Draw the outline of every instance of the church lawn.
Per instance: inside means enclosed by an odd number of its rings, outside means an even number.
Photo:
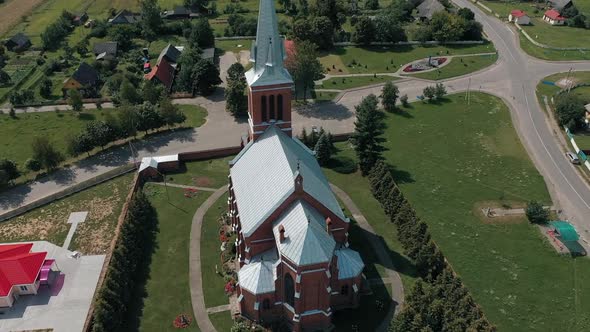
[[[467,45],[427,46],[405,46],[383,47],[369,47],[365,48],[357,47],[338,47],[328,53],[323,54],[320,60],[324,68],[330,69],[327,73],[336,75],[350,73],[374,73],[393,72],[397,71],[400,67],[416,60],[427,58],[430,56],[459,55],[467,54],[488,53],[496,51],[492,43],[483,43],[485,44]]]
[[[254,40],[252,39],[233,39],[231,40],[216,40],[215,43],[216,48],[220,51],[221,54],[227,51],[235,52],[236,54],[243,50],[249,51]],[[213,28],[214,23],[210,21]]]
[[[170,203],[167,197],[165,187],[148,183],[144,186],[144,191],[157,211],[159,226],[155,247],[145,287],[146,293],[143,310],[139,304],[137,308],[137,317],[130,317],[131,321],[139,320],[138,326],[129,325],[129,330],[150,331],[176,331],[172,323],[176,316],[183,313],[188,315],[194,320],[187,331],[199,331],[193,316],[193,311],[191,303],[189,281],[189,247],[192,218],[197,209],[207,198],[211,194],[207,192],[199,192],[196,197],[190,198],[184,197],[184,189],[169,187]]]
[[[489,54],[491,55],[469,56],[452,58],[451,62],[438,70],[423,73],[411,74],[406,76],[432,80],[440,80],[465,75],[479,70],[489,66],[496,62],[498,57],[497,54]]]
[[[213,205],[207,212],[204,217],[201,232],[201,265],[205,306],[207,308],[228,304],[229,299],[225,292],[224,288],[226,283],[223,277],[223,270],[221,260],[221,256],[219,234],[220,225],[218,219],[222,214],[227,212],[227,194],[223,194]],[[232,241],[229,241],[227,245],[231,245]],[[216,265],[218,273],[216,274]]]
[[[79,224],[68,250],[76,250],[84,254],[104,254],[109,248],[113,233],[124,202],[128,194],[134,174],[130,173],[119,177],[30,211],[24,214],[0,223],[0,242],[4,243],[8,242],[35,241],[44,240],[59,246],[63,244],[70,227],[67,222],[71,212],[88,211],[88,215],[85,221]]]
[[[221,312],[209,314],[209,318],[215,328],[218,332],[231,331],[232,325],[233,327],[234,322],[229,311],[224,311],[222,312]]]
[[[397,169],[394,175],[404,194],[416,209],[418,214],[429,226],[431,234],[455,270],[459,274],[490,321],[503,331],[547,331],[564,330],[577,331],[585,329],[590,318],[590,302],[584,300],[590,297],[590,262],[585,258],[574,259],[557,255],[536,227],[530,225],[523,216],[510,222],[496,223],[483,221],[477,207],[484,202],[495,202],[539,200],[545,203],[551,202],[543,179],[533,165],[515,133],[507,107],[497,98],[482,93],[473,93],[469,107],[461,94],[449,96],[447,100],[437,105],[420,102],[413,103],[405,116],[387,114],[386,159]]]
[[[85,110],[78,115],[71,111],[47,112],[17,114],[15,119],[6,114],[0,114],[0,156],[13,160],[18,164],[19,169],[24,170],[24,164],[27,159],[32,157],[32,149],[31,145],[35,136],[47,136],[57,149],[65,154],[66,148],[66,137],[77,134],[82,131],[89,122],[95,120],[103,120],[108,112],[116,116],[116,109],[103,109],[101,110]],[[201,126],[205,121],[207,111],[199,106],[189,105],[180,105],[181,109],[188,118],[182,126],[193,127]],[[139,131],[138,138],[142,137],[143,133]],[[97,147],[96,151],[101,150]]]
[[[316,85],[315,88],[318,89],[334,89],[343,90],[371,85],[382,83],[386,83],[388,81],[395,81],[400,79],[400,78],[387,75],[378,75],[376,76],[362,76],[340,77],[334,77],[323,81],[321,85]]]
[[[167,173],[166,178],[167,182],[185,185],[203,187],[207,187],[215,189],[228,184],[229,162],[235,157],[233,156],[228,157],[220,158],[189,162],[185,162],[181,167],[179,173]]]

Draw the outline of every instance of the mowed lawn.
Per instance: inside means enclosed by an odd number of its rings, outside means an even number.
[[[399,77],[395,77],[387,75],[377,75],[373,76],[363,76],[341,77],[334,77],[323,81],[321,85],[316,85],[315,88],[318,89],[334,89],[343,90],[383,83],[390,81],[395,81],[400,79]]]
[[[326,54],[323,54],[320,61],[326,70],[326,73],[337,75],[351,73],[370,73],[393,72],[397,71],[400,67],[413,61],[431,56],[446,55],[456,55],[486,53],[494,52],[495,50],[491,42],[479,45],[459,45],[437,46],[405,46],[383,47],[369,47],[365,48],[357,47],[338,47]]]
[[[195,197],[189,198],[185,197],[183,189],[169,187],[170,202],[169,203],[164,186],[147,183],[144,190],[157,211],[159,229],[156,240],[156,249],[152,257],[149,274],[146,286],[146,296],[142,315],[139,319],[139,330],[148,332],[177,331],[173,324],[175,317],[180,314],[188,314],[193,320],[191,326],[184,330],[191,331],[200,331],[194,319],[190,295],[189,278],[189,253],[191,224],[193,216],[197,209],[207,198],[211,194],[207,192],[199,192]]]
[[[489,55],[457,57],[452,58],[450,63],[437,70],[421,73],[414,74],[409,76],[433,80],[440,80],[444,79],[468,74],[479,70],[489,66],[496,62],[498,57],[497,54],[491,54]]]
[[[0,156],[16,161],[20,168],[23,169],[25,161],[32,156],[32,142],[34,138],[43,136],[48,138],[60,152],[66,153],[66,137],[80,133],[90,121],[97,120],[103,120],[108,113],[110,113],[116,116],[116,109],[103,109],[101,110],[86,110],[78,115],[71,111],[30,113],[17,114],[16,118],[11,118],[6,114],[0,115]],[[181,109],[188,118],[183,125],[189,127],[198,127],[204,123],[207,114],[206,110],[200,107],[192,105],[180,105]]]
[[[590,30],[586,29],[566,26],[553,26],[544,22],[541,17],[531,17],[531,25],[527,26],[523,26],[523,28],[529,35],[532,38],[536,41],[543,44],[555,47],[579,47],[590,48]]]
[[[590,314],[590,262],[586,258],[574,259],[558,256],[535,227],[530,225],[523,216],[510,222],[496,223],[482,220],[478,207],[505,202],[525,202],[532,199],[551,203],[544,181],[529,159],[514,130],[508,109],[498,98],[475,92],[468,107],[462,95],[453,95],[439,105],[420,102],[413,103],[405,116],[387,114],[386,158],[396,169],[394,174],[402,191],[416,209],[421,219],[428,223],[432,236],[456,271],[462,278],[489,319],[502,331],[581,331],[587,328]],[[394,229],[390,224],[384,234]]]

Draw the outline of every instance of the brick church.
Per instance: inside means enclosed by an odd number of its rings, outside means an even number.
[[[273,0],[261,0],[260,5],[256,40],[251,51],[253,66],[247,73],[249,112],[249,142],[230,164],[228,208],[233,228],[239,234],[236,243],[240,268],[238,275],[238,299],[242,315],[256,322],[271,322],[282,320],[295,331],[326,330],[332,327],[331,319],[334,310],[359,306],[364,264],[358,252],[348,248],[348,229],[351,222],[344,215],[336,198],[312,151],[292,136],[291,115],[291,104],[293,81],[288,71],[284,68],[285,50],[284,43],[278,32],[278,24]]]

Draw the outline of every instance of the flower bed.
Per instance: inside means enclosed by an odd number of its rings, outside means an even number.
[[[403,72],[410,73],[418,72],[435,68],[439,67],[447,61],[447,58],[443,57],[439,58],[434,58],[430,59],[430,62],[426,60],[408,65],[403,69]]]
[[[192,321],[191,317],[187,314],[180,314],[175,318],[173,322],[173,326],[176,328],[181,328],[183,329],[189,327]]]

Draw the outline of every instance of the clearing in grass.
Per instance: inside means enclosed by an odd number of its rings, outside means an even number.
[[[466,102],[462,94],[449,96],[438,104],[412,103],[405,116],[386,114],[387,131],[385,136],[388,150],[384,155],[388,162],[395,167],[394,175],[400,188],[416,210],[420,218],[428,224],[432,236],[454,269],[459,274],[490,321],[503,331],[548,331],[562,329],[575,331],[584,330],[590,317],[590,303],[578,300],[590,297],[590,262],[584,258],[575,259],[559,256],[539,232],[538,228],[528,223],[525,216],[511,223],[497,223],[483,222],[476,210],[480,203],[493,201],[505,204],[535,200],[550,204],[550,198],[543,179],[530,160],[513,127],[508,109],[500,99],[481,93],[472,93],[470,106]]]

